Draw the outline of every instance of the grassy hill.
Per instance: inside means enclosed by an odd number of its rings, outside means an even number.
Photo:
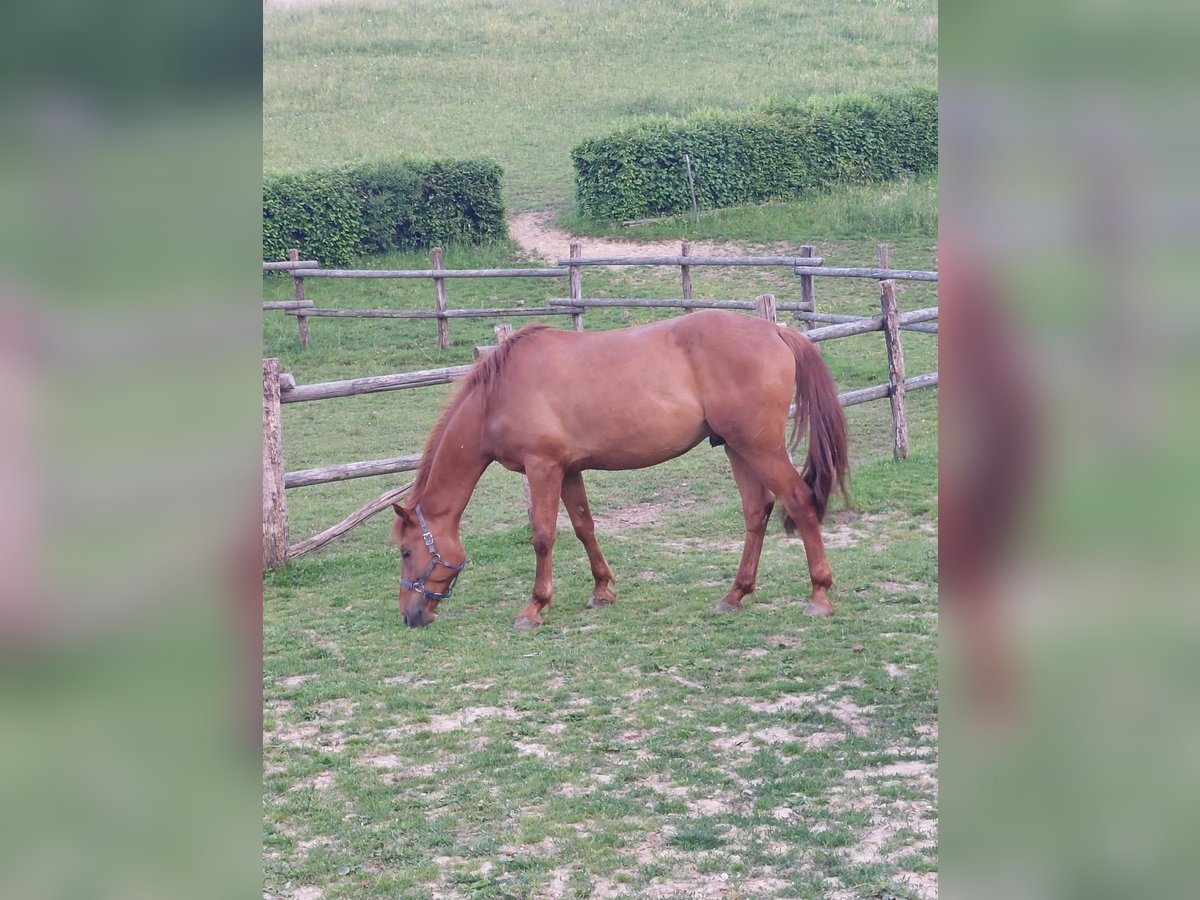
[[[493,156],[504,168],[510,210],[568,206],[574,196],[569,151],[576,143],[648,115],[681,116],[702,108],[744,109],[771,99],[937,84],[937,8],[935,0],[814,0],[799,6],[764,0],[650,0],[643,2],[540,0],[507,3],[496,0],[372,0],[264,9],[264,170],[279,172],[395,154]]]

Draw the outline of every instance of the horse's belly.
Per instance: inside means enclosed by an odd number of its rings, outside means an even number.
[[[682,455],[708,436],[709,431],[699,411],[690,411],[682,416],[677,409],[673,416],[651,414],[630,418],[624,417],[591,423],[580,428],[576,436],[576,450],[571,461],[572,467],[615,470],[644,468],[658,464]]]

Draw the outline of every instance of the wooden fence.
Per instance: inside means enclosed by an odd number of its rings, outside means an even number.
[[[407,490],[408,485],[388,491],[319,534],[295,544],[289,544],[286,491],[300,487],[414,470],[419,466],[419,454],[340,464],[290,472],[284,472],[281,405],[452,383],[472,368],[465,365],[299,386],[290,375],[280,373],[277,358],[263,361],[263,566],[273,568],[326,545],[389,506]],[[906,377],[900,334],[902,330],[936,331],[937,307],[898,313],[893,280],[880,279],[880,316],[828,316],[800,308],[793,311],[811,317],[808,321],[840,320],[808,330],[808,338],[817,342],[882,331],[888,357],[888,380],[884,383],[840,394],[839,401],[845,407],[886,398],[890,399],[893,429],[893,453],[898,460],[908,457],[908,438],[905,399],[907,392],[937,386],[938,372]],[[722,308],[753,308],[757,315],[776,322],[779,310],[791,310],[804,304],[777,304],[774,296],[766,293],[751,301],[694,301],[698,304],[722,304]],[[679,305],[680,301],[590,300],[580,297],[565,299],[581,308],[600,305]],[[880,247],[881,266],[872,272],[889,274],[886,245]],[[496,328],[498,342],[512,327],[502,324]],[[608,264],[584,262],[576,253],[579,265]],[[476,356],[492,348],[476,348]],[[858,274],[842,277],[872,277]]]
[[[289,271],[294,282],[294,300],[263,303],[263,310],[279,310],[296,318],[300,345],[308,346],[308,318],[437,319],[439,350],[449,347],[449,320],[457,318],[496,318],[571,315],[574,330],[583,331],[585,309],[600,307],[678,307],[688,312],[703,308],[754,309],[754,300],[696,300],[693,295],[692,274],[693,267],[787,267],[800,277],[801,301],[778,305],[778,309],[792,312],[799,323],[831,321],[828,316],[816,312],[813,277],[844,277],[937,282],[937,272],[889,269],[883,262],[879,268],[825,267],[823,258],[814,256],[812,245],[802,246],[798,256],[710,257],[691,255],[689,242],[683,240],[679,256],[633,257],[583,257],[580,243],[571,243],[568,257],[558,259],[555,268],[446,269],[441,248],[432,248],[430,270],[356,270],[319,268],[315,261],[300,261],[298,250],[290,250],[287,262],[263,262],[264,271]],[[422,310],[318,308],[305,298],[304,285],[307,278],[358,279],[423,279],[433,281],[433,308]],[[547,278],[567,278],[569,296],[551,299],[548,306],[495,309],[448,309],[446,280],[457,278]],[[581,273],[588,266],[622,267],[627,266],[668,267],[680,269],[682,297],[658,299],[584,298]],[[926,326],[910,330],[935,331],[937,326]]]

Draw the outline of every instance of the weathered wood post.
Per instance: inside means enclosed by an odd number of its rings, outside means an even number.
[[[270,570],[286,564],[288,557],[289,534],[285,490],[281,415],[279,362],[277,358],[263,359],[263,466],[262,498],[263,566]]]
[[[693,291],[691,279],[691,265],[681,265],[682,291],[682,296],[685,301],[693,299]],[[690,242],[684,239],[681,244],[681,256],[685,257],[690,255]],[[686,303],[683,304],[684,311],[689,313],[693,311],[693,307]]]
[[[773,294],[760,295],[755,298],[756,306],[756,315],[772,323],[777,323],[776,300]]]
[[[895,293],[895,281],[888,279],[880,282],[882,312],[889,371],[889,394],[893,423],[893,455],[897,460],[908,459],[908,433],[906,407],[905,368],[898,321],[898,311]],[[886,270],[889,266],[889,252],[886,244],[879,244],[880,267]]]
[[[570,265],[569,270],[569,295],[572,300],[582,300],[582,268],[578,265]],[[580,332],[584,331],[583,307],[576,307],[572,315],[572,324],[575,331]],[[570,243],[569,248],[569,257],[575,259],[582,257],[581,243]],[[509,330],[505,338],[511,334],[511,326],[507,326]],[[497,344],[501,339],[497,330]]]
[[[308,323],[300,308],[305,302],[304,278],[296,276],[293,269],[294,293],[294,300],[297,304],[297,322],[299,343],[301,347],[307,347],[309,342]],[[289,262],[299,262],[299,249],[289,249],[288,254]]]
[[[445,316],[447,305],[445,290],[445,279],[434,275],[436,309],[439,315],[438,320],[438,345],[441,350],[447,349],[449,345],[449,335],[448,320]],[[431,257],[432,267],[435,272],[442,270],[443,266],[443,252],[441,247],[434,247],[431,251]]]
[[[813,280],[812,275],[800,275],[801,291],[801,304],[805,311],[815,313],[815,298]],[[803,245],[800,250],[800,257],[805,258],[812,258],[814,253],[814,247],[810,245]],[[807,321],[801,320],[801,330],[807,330],[810,325]]]

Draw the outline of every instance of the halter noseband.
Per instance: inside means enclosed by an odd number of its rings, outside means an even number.
[[[424,541],[431,558],[429,565],[425,571],[415,582],[400,577],[400,585],[404,588],[419,592],[425,600],[442,601],[450,597],[459,576],[466,564],[466,559],[462,564],[456,565],[451,564],[442,559],[435,547],[434,541],[418,504],[414,508]],[[427,590],[425,586],[426,580],[435,570],[438,565],[445,567],[454,573],[445,591],[440,593]]]

